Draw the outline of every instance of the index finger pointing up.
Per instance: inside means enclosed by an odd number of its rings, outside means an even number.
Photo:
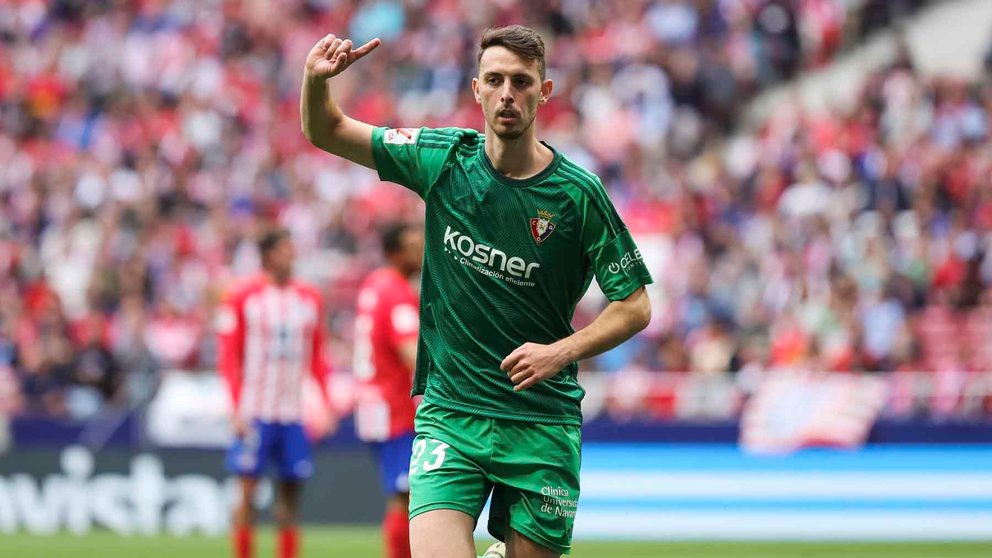
[[[351,59],[356,60],[364,56],[376,48],[381,44],[381,40],[378,38],[374,38],[365,44],[351,52]]]

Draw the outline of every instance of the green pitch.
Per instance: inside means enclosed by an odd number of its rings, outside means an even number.
[[[718,543],[695,543],[575,541],[572,557],[577,558],[989,558],[992,554],[992,542],[976,543],[755,543],[746,542]],[[62,534],[47,536],[33,536],[21,534],[0,534],[0,556],[14,558],[96,558],[119,557],[153,558],[226,558],[230,555],[226,537],[209,538],[201,537],[176,538],[169,536],[141,537],[122,537],[103,532],[81,536]],[[382,557],[378,532],[370,527],[308,527],[304,530],[302,558],[377,558]],[[275,557],[271,530],[262,530],[258,542],[256,558],[271,558]],[[489,542],[480,541],[480,552]]]

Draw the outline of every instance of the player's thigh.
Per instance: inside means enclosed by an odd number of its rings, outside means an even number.
[[[413,432],[386,441],[373,443],[372,447],[378,462],[381,482],[385,494],[390,495],[409,493],[409,471],[414,439]]]
[[[410,521],[411,558],[476,558],[473,534],[476,518],[460,511],[451,509],[435,509],[418,515]]]
[[[440,509],[456,510],[476,520],[481,512],[492,488],[486,474],[472,458],[462,452],[456,447],[425,434],[419,434],[413,441],[409,472],[410,499],[409,510],[411,520],[421,514]]]
[[[412,558],[475,558],[473,534],[474,527],[492,487],[484,473],[473,460],[450,445],[425,435],[419,435],[414,439],[409,470],[410,488],[409,517]]]
[[[232,473],[239,476],[256,478],[261,475],[268,463],[274,440],[272,425],[255,420],[250,423],[244,435],[235,439],[226,456],[226,467]]]
[[[305,433],[302,424],[298,423],[280,424],[280,438],[276,454],[280,479],[285,482],[301,483],[312,476],[314,469],[311,444]]]
[[[301,494],[303,485],[301,481],[295,480],[280,480],[277,484],[275,505],[273,509],[276,522],[281,526],[288,526],[296,523]]]
[[[511,530],[523,535],[526,539],[554,553],[561,554],[569,552],[579,496],[579,473],[581,457],[580,427],[502,421],[498,427],[494,446],[493,481],[495,485],[488,526],[491,534],[506,541],[511,538]],[[526,549],[526,542],[520,542],[520,549]]]
[[[493,421],[424,403],[418,410],[415,425],[417,435],[413,443],[409,472],[410,494],[410,517],[436,509],[455,509],[477,519],[491,490],[492,485],[484,468],[488,463],[491,452],[491,438]]]

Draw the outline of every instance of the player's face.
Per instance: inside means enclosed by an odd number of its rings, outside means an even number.
[[[403,234],[402,243],[402,250],[401,255],[404,267],[408,274],[412,275],[421,271],[423,263],[424,243],[424,236],[420,231],[408,230]]]
[[[295,246],[290,238],[285,238],[274,246],[267,256],[265,264],[268,271],[278,278],[282,279],[286,279],[291,275],[295,260],[296,255]]]
[[[496,46],[485,49],[480,60],[479,76],[472,81],[472,86],[477,102],[481,105],[488,126],[500,139],[511,140],[519,138],[533,126],[538,106],[545,103],[550,95],[553,85],[551,80],[541,80],[538,61],[525,59],[504,47]]]

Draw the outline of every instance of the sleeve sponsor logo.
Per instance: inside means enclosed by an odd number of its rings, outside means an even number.
[[[609,264],[608,269],[609,273],[620,273],[621,271],[625,273],[633,266],[639,264],[644,260],[639,249],[634,250],[626,253],[617,261]]]
[[[420,130],[416,128],[399,128],[395,129],[389,129],[384,132],[384,144],[393,144],[397,145],[410,144],[415,144]]]

